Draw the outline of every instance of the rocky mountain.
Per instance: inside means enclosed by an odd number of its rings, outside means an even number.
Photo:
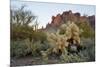
[[[46,29],[55,28],[59,27],[62,23],[66,23],[68,21],[72,21],[76,23],[80,23],[89,22],[89,23],[91,26],[91,27],[95,28],[95,15],[89,16],[86,15],[82,16],[81,15],[81,14],[77,12],[78,13],[74,13],[70,10],[68,11],[66,11],[61,14],[57,14],[56,16],[52,16],[52,21],[46,25]]]

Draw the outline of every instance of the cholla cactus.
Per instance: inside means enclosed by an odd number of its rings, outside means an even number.
[[[59,49],[63,54],[64,52],[65,47],[69,46],[68,45],[67,41],[66,43],[67,37],[65,35],[61,35],[58,33],[52,33],[50,34],[49,32],[48,37],[49,38],[47,38],[50,43],[52,49],[52,53],[53,52],[57,53]]]
[[[59,35],[60,33],[67,36],[64,36],[68,39],[72,39],[71,38],[73,39],[73,43],[76,44],[78,44],[79,46],[80,42],[80,36],[79,38],[80,32],[79,27],[73,22],[68,21],[66,24],[62,24],[60,27],[60,28],[57,32]]]
[[[73,39],[73,43],[75,43],[76,45],[76,43],[80,44],[79,30],[78,26],[73,22],[69,22],[66,24],[62,24],[60,28],[58,29],[56,33],[47,33],[47,39],[49,42],[51,47],[44,53],[46,53],[46,57],[51,53],[53,52],[58,53],[59,49],[62,53],[62,55],[66,55],[67,53],[66,47],[68,47],[69,43],[68,41],[67,43],[67,40],[72,38]],[[63,29],[63,33],[61,35],[61,33]],[[42,53],[43,53],[43,52],[42,51]],[[43,55],[44,57],[44,54]]]
[[[80,36],[79,38],[80,32],[79,27],[73,22],[69,22],[67,27],[66,28],[66,33],[65,33],[68,39],[72,39],[71,38],[73,39],[73,43],[78,44],[79,46],[80,42]]]

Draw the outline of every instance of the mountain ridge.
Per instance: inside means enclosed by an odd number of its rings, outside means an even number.
[[[89,22],[89,23],[93,29],[94,27],[95,29],[95,15],[87,16],[88,15],[80,16],[82,15],[78,12],[74,13],[70,10],[69,11],[65,11],[61,14],[57,14],[56,16],[52,16],[52,21],[46,25],[46,29],[48,29],[52,27],[55,28],[59,27],[60,25],[67,22],[67,21],[71,21],[76,23]]]

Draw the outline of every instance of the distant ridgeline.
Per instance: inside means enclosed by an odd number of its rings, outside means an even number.
[[[89,16],[86,15],[82,16],[81,15],[81,14],[77,12],[78,13],[72,13],[72,11],[70,10],[68,11],[66,11],[61,14],[57,14],[56,16],[52,16],[52,20],[50,24],[49,22],[46,26],[46,30],[53,29],[57,29],[61,24],[66,23],[69,21],[72,21],[76,23],[76,24],[79,23],[85,23],[85,22],[89,23],[90,26],[94,29],[95,29],[95,15]]]

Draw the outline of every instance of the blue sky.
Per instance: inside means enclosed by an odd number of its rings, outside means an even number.
[[[62,12],[72,10],[73,13],[78,12],[82,14],[80,15],[84,15],[85,14],[90,16],[91,15],[95,15],[95,6],[93,5],[79,5],[73,4],[59,3],[48,3],[38,2],[34,2],[30,1],[32,2],[18,1],[11,1],[11,8],[15,8],[13,9],[18,8],[19,8],[23,5],[26,5],[25,9],[28,10],[32,11],[32,13],[38,17],[39,28],[43,26],[45,27],[48,22],[50,23],[51,22],[51,18],[52,16],[56,16],[58,13],[62,14]]]

